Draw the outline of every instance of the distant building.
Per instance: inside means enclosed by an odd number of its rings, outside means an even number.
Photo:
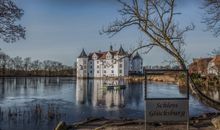
[[[192,73],[204,74],[205,75],[209,74],[220,75],[220,55],[216,55],[216,56],[209,58],[197,58],[193,59],[193,63],[192,63],[188,66],[189,68],[189,72]]]
[[[217,55],[209,62],[208,67],[208,74],[220,75],[220,55]]]
[[[77,77],[84,78],[106,77],[112,77],[127,76],[131,73],[137,73],[135,74],[143,73],[143,60],[139,54],[138,51],[134,56],[130,56],[122,47],[122,46],[117,50],[113,50],[112,46],[111,45],[109,51],[100,52],[102,51],[100,51],[91,53],[90,52],[88,56],[85,51],[84,52],[84,48],[81,53],[77,59]]]
[[[189,73],[194,73],[203,74],[207,74],[208,71],[207,70],[209,62],[213,59],[211,58],[194,58],[192,63],[188,66],[189,70]]]

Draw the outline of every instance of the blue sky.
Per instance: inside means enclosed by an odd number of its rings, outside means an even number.
[[[75,62],[77,57],[83,47],[87,51],[105,50],[109,49],[110,44],[112,44],[114,48],[119,48],[120,44],[126,49],[128,49],[136,47],[138,42],[146,36],[134,28],[128,28],[111,38],[105,35],[98,35],[103,26],[107,26],[112,21],[119,17],[117,10],[120,9],[120,5],[114,0],[15,0],[19,7],[23,8],[25,13],[20,22],[24,26],[26,27],[27,33],[26,40],[21,40],[12,44],[5,43],[0,41],[1,47],[5,52],[11,56],[32,57],[33,60],[37,59],[42,60],[49,59],[63,62],[64,64],[71,65]],[[189,24],[193,22],[196,26],[195,30],[186,34],[185,37],[185,41],[187,44],[185,48],[187,56],[190,60],[194,57],[200,57],[207,56],[209,52],[215,48],[220,47],[220,38],[213,37],[211,32],[204,31],[206,27],[201,23],[203,12],[200,8],[201,6],[201,0],[178,0],[177,5],[177,10],[183,14],[177,16],[177,20],[181,26]],[[151,65],[162,64],[163,59],[170,57],[159,49],[155,48],[147,55],[143,55],[145,65]]]

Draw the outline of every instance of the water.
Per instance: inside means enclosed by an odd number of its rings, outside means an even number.
[[[1,109],[0,118],[0,129],[7,130],[30,130],[28,129],[35,130],[52,130],[60,119],[70,123],[84,120],[89,117],[98,117],[117,118],[121,117],[134,118],[140,118],[144,119],[144,83],[141,82],[137,83],[129,83],[126,81],[115,81],[113,83],[126,84],[126,88],[122,90],[108,90],[102,85],[112,83],[112,81],[96,80],[77,80],[74,78],[66,77],[54,78],[36,77],[34,78],[7,78],[0,80],[0,105]],[[164,83],[150,82],[147,93],[148,97],[186,97],[186,90],[177,86],[177,85],[169,83]],[[217,111],[207,106],[206,106],[190,95],[190,116],[199,115],[203,113]]]

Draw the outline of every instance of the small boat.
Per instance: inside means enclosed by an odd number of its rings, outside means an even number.
[[[107,90],[119,90],[127,88],[126,87],[126,85],[105,85],[107,86],[103,86],[107,88]]]

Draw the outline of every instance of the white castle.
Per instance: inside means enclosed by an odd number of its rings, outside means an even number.
[[[138,52],[133,56],[132,56],[122,48],[122,46],[117,50],[113,50],[114,49],[111,45],[109,51],[100,52],[102,51],[90,53],[87,55],[83,48],[81,53],[77,59],[77,77],[80,78],[92,78],[111,77],[116,77],[127,76],[131,74],[142,74],[143,72],[143,60],[141,56],[140,56]]]

